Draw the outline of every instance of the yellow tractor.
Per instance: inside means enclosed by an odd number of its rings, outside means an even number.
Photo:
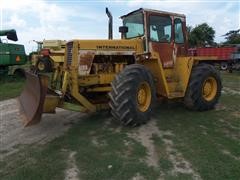
[[[156,99],[180,99],[189,109],[201,111],[213,109],[220,96],[222,87],[220,76],[214,65],[216,57],[211,57],[187,56],[188,44],[185,15],[155,10],[145,9],[141,8],[121,17],[124,25],[118,28],[122,39],[112,40],[112,15],[106,8],[106,12],[109,18],[109,40],[74,40],[67,42],[63,67],[63,71],[54,73],[53,79],[44,74],[40,74],[26,73],[27,79],[26,86],[20,97],[21,111],[25,117],[25,126],[36,124],[41,120],[42,113],[55,113],[55,107],[83,112],[94,112],[103,109],[109,108],[114,118],[118,120],[121,124],[128,126],[134,126],[142,124],[149,120],[153,105]],[[58,85],[53,85],[52,81],[56,81]]]
[[[64,40],[45,40],[41,41],[34,41],[38,44],[38,48],[37,52],[32,53],[31,56],[32,65],[35,67],[38,72],[45,73],[53,72],[56,69],[62,66],[64,62],[64,57],[66,41]]]

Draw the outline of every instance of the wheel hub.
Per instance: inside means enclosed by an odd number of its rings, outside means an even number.
[[[40,62],[38,64],[38,69],[40,70],[44,70],[45,68],[45,67],[44,63]]]
[[[210,77],[206,79],[203,84],[202,94],[204,99],[207,101],[210,101],[214,99],[216,95],[217,91],[217,83],[215,78],[211,77]]]
[[[151,91],[150,87],[147,82],[142,82],[144,83],[141,83],[138,89],[137,94],[137,101],[138,109],[142,112],[143,112],[147,111],[151,103]]]

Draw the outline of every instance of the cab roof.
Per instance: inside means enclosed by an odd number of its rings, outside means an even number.
[[[155,13],[168,15],[181,17],[185,18],[186,16],[183,14],[175,13],[164,11],[149,9],[144,8],[140,8],[127,14],[120,17],[121,18],[123,18],[132,14],[134,14],[140,12],[144,12]]]

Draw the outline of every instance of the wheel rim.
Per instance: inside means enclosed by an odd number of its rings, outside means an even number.
[[[222,70],[226,70],[228,67],[228,65],[226,64],[222,64],[221,67]]]
[[[142,82],[139,86],[137,93],[137,101],[138,109],[142,112],[143,112],[147,111],[151,103],[151,90],[149,84],[146,82]]]
[[[38,65],[38,69],[41,71],[45,69],[45,66],[43,62],[39,62]]]
[[[204,82],[203,84],[202,93],[203,97],[206,101],[210,101],[214,99],[217,93],[217,83],[216,79],[212,77],[208,77]]]

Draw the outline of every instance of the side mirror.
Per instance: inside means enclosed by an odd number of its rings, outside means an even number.
[[[126,34],[128,31],[128,27],[126,26],[120,26],[119,29],[120,34],[121,32],[122,39],[126,39]]]
[[[126,26],[120,26],[119,29],[120,34],[121,33],[125,33],[125,35],[128,31],[128,27]]]

